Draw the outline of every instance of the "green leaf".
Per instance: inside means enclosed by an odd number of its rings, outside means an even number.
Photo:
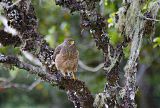
[[[110,24],[111,23],[113,23],[113,19],[111,18],[110,18],[106,21]]]
[[[153,41],[154,43],[153,48],[157,48],[156,47],[160,46],[160,37],[156,37]]]

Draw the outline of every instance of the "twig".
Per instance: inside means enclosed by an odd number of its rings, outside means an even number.
[[[14,79],[10,78],[0,78],[0,87],[3,88],[14,88],[23,89],[29,91],[33,90],[41,81],[41,79],[40,78],[34,82],[30,85],[15,83],[11,81]]]
[[[160,20],[155,19],[146,17],[146,16],[141,15],[137,15],[137,16],[146,20],[147,20],[153,21],[160,22]]]
[[[25,57],[27,59],[31,62],[34,63],[34,64],[39,66],[42,67],[42,63],[35,57],[30,53],[26,51],[22,51],[22,53]]]
[[[14,88],[25,89],[25,90],[29,87],[27,85],[23,84],[14,83],[10,82],[2,82],[1,84],[0,82],[0,87],[3,88]]]
[[[104,63],[102,63],[95,67],[90,67],[86,65],[85,65],[80,59],[78,63],[81,68],[88,71],[92,72],[96,72],[103,68],[104,67]]]
[[[41,83],[41,78],[38,79],[29,86],[28,89],[30,91],[34,88],[40,83]]]

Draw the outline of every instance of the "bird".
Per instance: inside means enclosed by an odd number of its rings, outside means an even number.
[[[54,63],[55,61],[55,66],[57,69],[58,70],[61,72],[64,77],[69,76],[71,76],[71,78],[76,79],[76,75],[75,74],[77,71],[78,66],[79,52],[76,46],[75,41],[71,38],[68,38],[64,39],[64,42],[57,46],[55,49],[53,57],[55,59]]]

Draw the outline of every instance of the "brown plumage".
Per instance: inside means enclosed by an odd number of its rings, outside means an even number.
[[[58,71],[59,69],[65,77],[66,75],[71,74],[74,80],[75,78],[76,80],[75,76],[75,72],[77,72],[78,63],[79,53],[76,47],[74,40],[70,38],[66,38],[68,39],[65,39],[63,43],[56,47],[54,54],[55,61],[55,65]]]

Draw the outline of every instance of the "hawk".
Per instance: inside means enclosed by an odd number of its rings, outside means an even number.
[[[68,75],[66,76],[70,75],[69,76],[71,75],[72,78],[75,79],[76,79],[75,72],[77,72],[78,62],[79,57],[79,53],[76,46],[75,42],[72,38],[68,38],[64,40],[64,42],[56,47],[54,53],[55,65],[58,71],[59,69],[61,73],[65,76]]]

